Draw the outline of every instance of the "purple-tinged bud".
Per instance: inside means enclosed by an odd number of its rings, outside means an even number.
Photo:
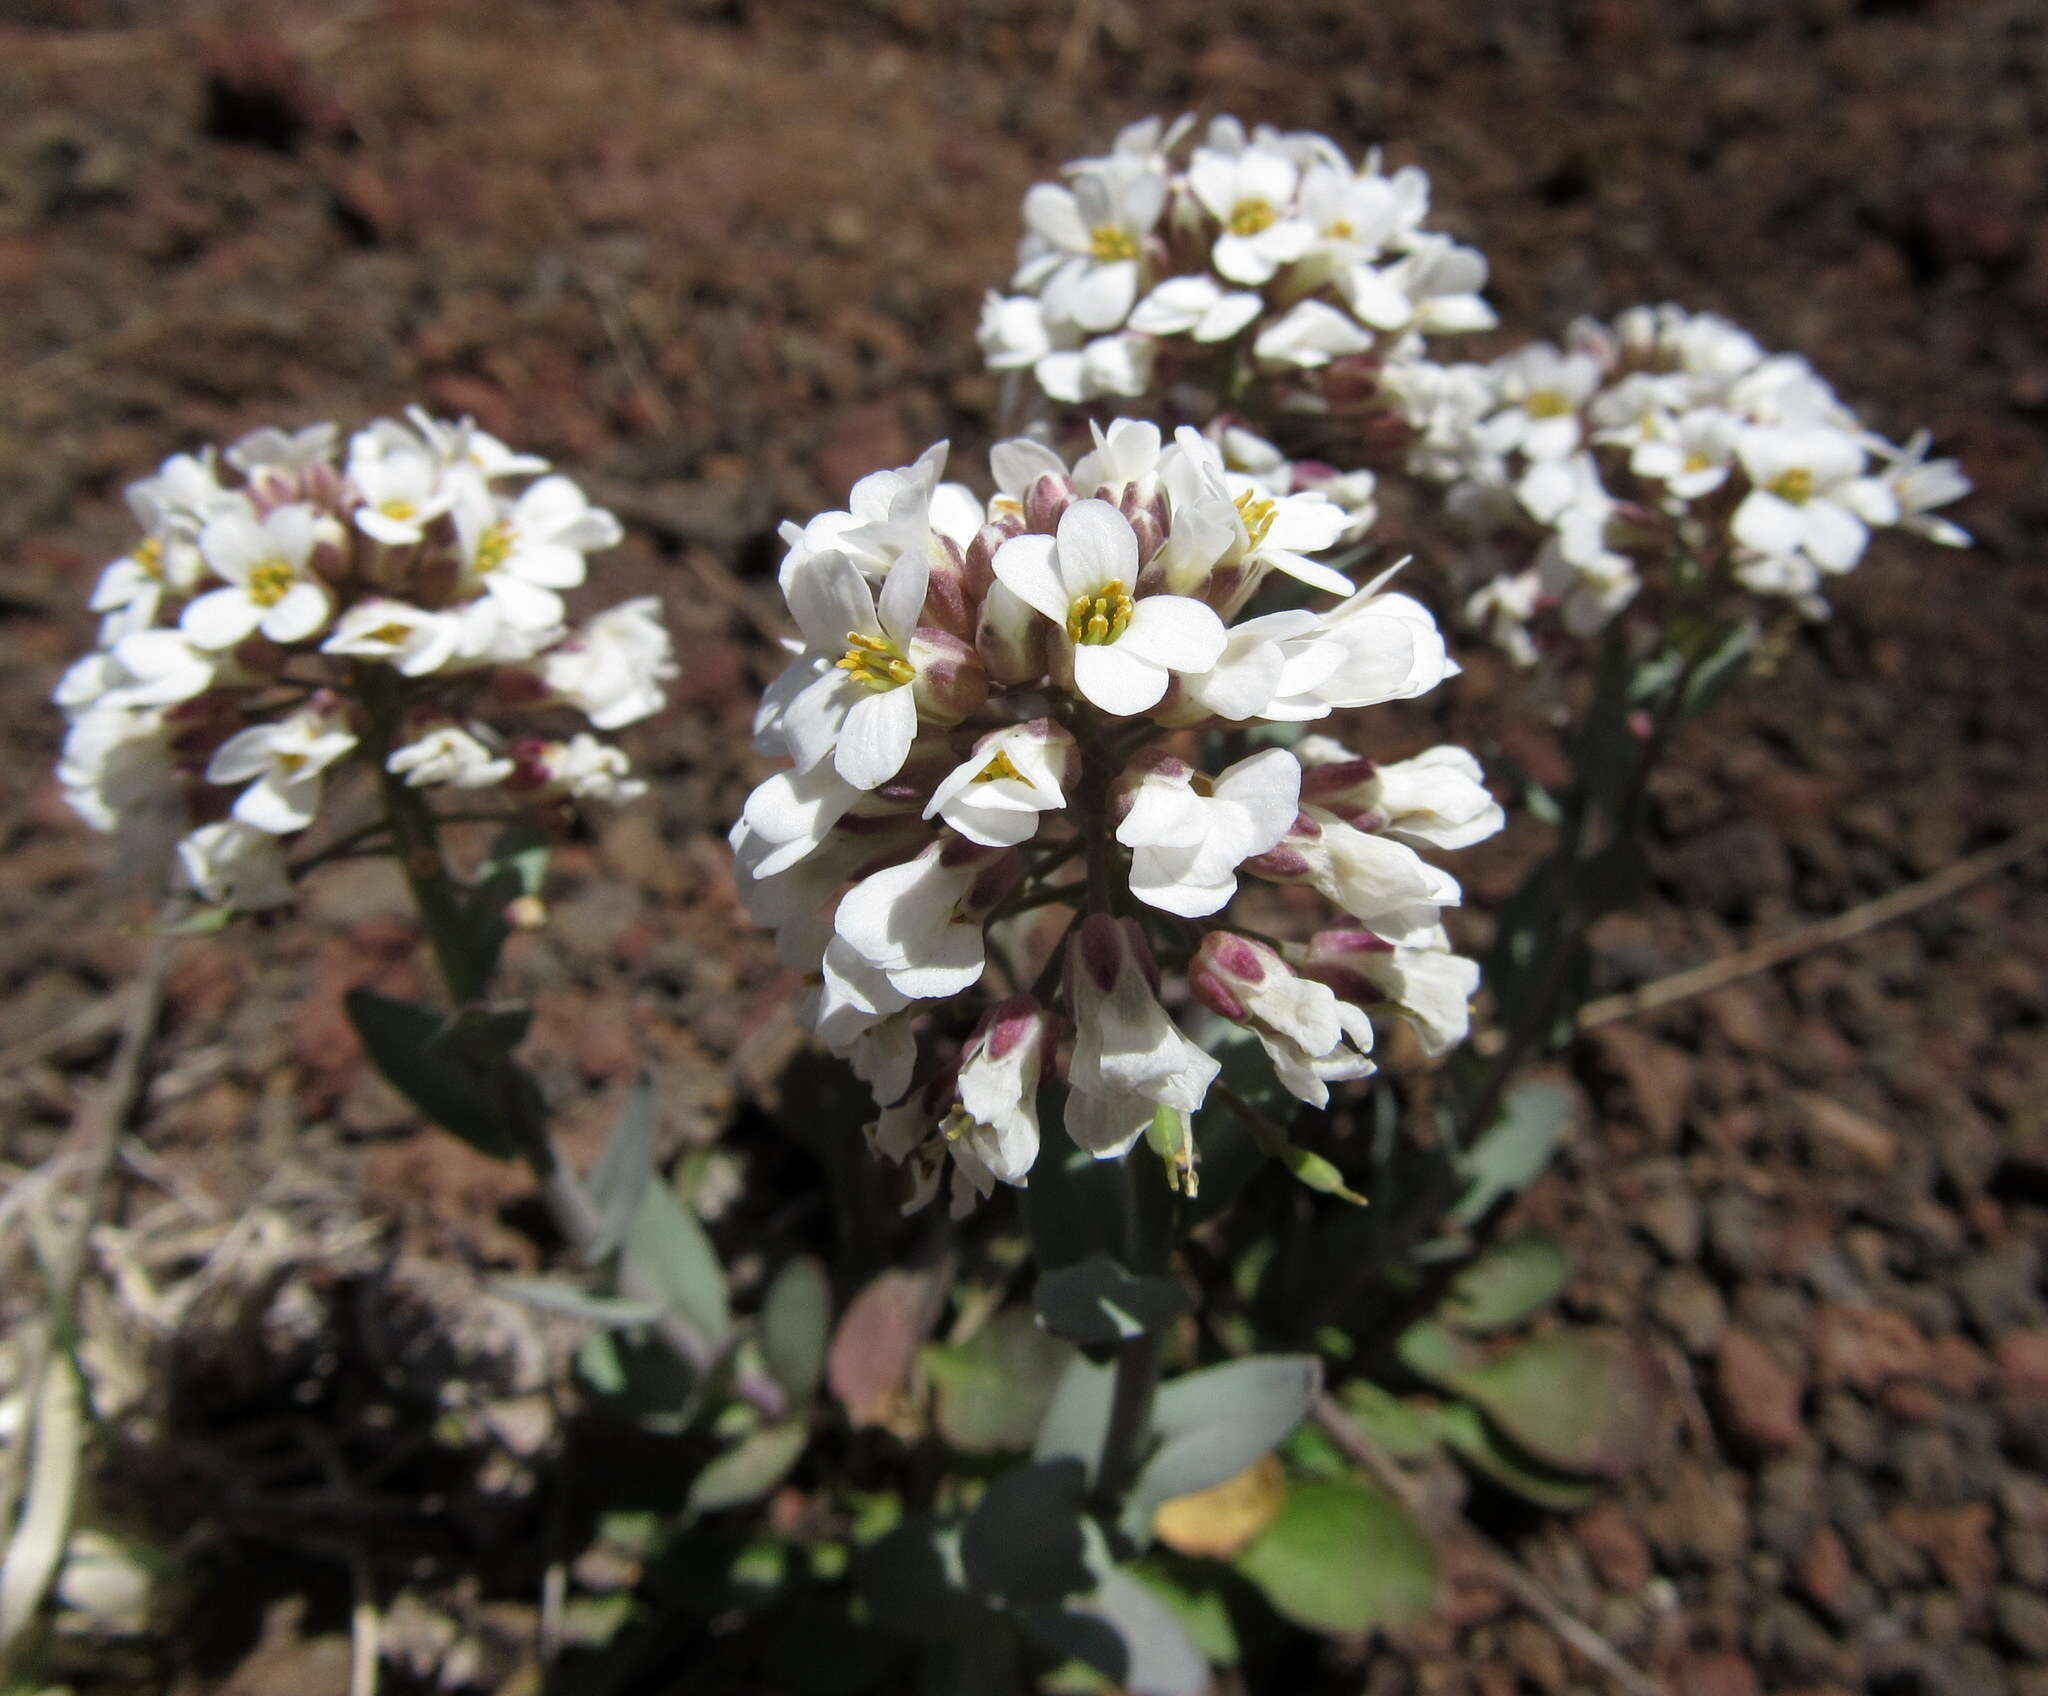
[[[1139,924],[1130,918],[1119,919],[1103,913],[1092,913],[1082,920],[1069,951],[1068,970],[1070,975],[1084,975],[1101,995],[1112,995],[1128,969],[1137,971],[1156,994],[1158,982],[1158,968]]]
[[[1246,1023],[1250,1016],[1243,997],[1272,979],[1292,975],[1280,956],[1267,946],[1229,932],[1212,930],[1205,936],[1189,966],[1189,988],[1196,998],[1221,1016],[1237,1023]]]
[[[994,582],[993,557],[998,547],[1012,535],[1024,533],[1021,516],[985,525],[977,533],[962,556],[963,578],[970,596],[977,608]]]
[[[1047,671],[1046,637],[1052,626],[1009,589],[998,582],[983,599],[975,641],[976,652],[987,675],[995,681],[1010,686],[1032,683]]]
[[[1163,545],[1169,531],[1169,518],[1163,497],[1142,498],[1135,483],[1124,487],[1118,502],[1119,509],[1130,524],[1138,542],[1138,557],[1141,563],[1149,562]]]
[[[988,697],[988,676],[974,647],[958,636],[933,627],[920,627],[912,638],[907,656],[917,672],[913,686],[920,716],[927,721],[945,725],[956,724],[982,707]]]
[[[926,599],[920,616],[921,624],[944,632],[965,643],[972,643],[979,616],[980,595],[970,585],[964,557],[953,543],[945,539],[945,555],[932,563],[927,581]]]
[[[976,915],[990,912],[1011,894],[1022,880],[1024,873],[1024,857],[1019,851],[1003,850],[978,874],[963,903],[963,909]]]
[[[1370,781],[1376,776],[1378,768],[1375,762],[1364,757],[1305,766],[1301,785],[1302,800],[1326,804],[1344,799],[1348,792]]]
[[[1387,962],[1395,952],[1395,945],[1367,930],[1353,928],[1318,932],[1298,957],[1301,975],[1323,983],[1348,1001],[1367,1006],[1384,1000],[1384,992],[1368,975],[1366,967],[1375,962]]]
[[[1048,534],[1055,533],[1061,516],[1079,497],[1070,477],[1047,472],[1036,479],[1025,494],[1024,511],[1026,523],[1030,531]]]
[[[1043,1043],[1049,1028],[1049,1015],[1036,999],[1029,995],[1016,995],[999,1002],[985,1014],[970,1045],[976,1042],[991,1061],[1006,1061],[1031,1042]]]
[[[1241,869],[1268,881],[1291,884],[1308,882],[1316,872],[1322,834],[1321,826],[1305,812],[1301,812],[1281,843],[1265,853],[1245,860]]]

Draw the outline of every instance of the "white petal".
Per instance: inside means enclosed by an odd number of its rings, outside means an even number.
[[[1011,537],[996,550],[992,566],[997,579],[1019,599],[1063,628],[1073,597],[1066,592],[1054,560],[1054,539],[1039,534]]]
[[[244,640],[256,630],[262,619],[262,611],[239,587],[226,587],[203,595],[186,607],[180,619],[180,629],[198,646],[209,649],[224,649]]]
[[[1149,710],[1166,694],[1167,672],[1128,651],[1124,642],[1105,645],[1079,645],[1074,651],[1073,661],[1076,687],[1084,697],[1107,713],[1128,717]]]
[[[1103,499],[1075,501],[1062,515],[1058,524],[1055,560],[1067,601],[1056,616],[1063,623],[1067,605],[1080,596],[1097,594],[1108,582],[1121,582],[1128,591],[1137,582],[1139,563],[1138,543],[1129,521],[1118,508]]]
[[[1219,615],[1205,603],[1181,596],[1155,595],[1137,602],[1128,626],[1113,646],[1173,671],[1200,673],[1210,670],[1222,655],[1229,637]]]
[[[301,580],[293,585],[264,615],[260,626],[267,637],[279,643],[296,642],[314,634],[326,624],[331,608],[331,597],[323,586],[311,580]]]
[[[873,790],[901,770],[916,734],[917,718],[914,690],[906,685],[878,693],[867,693],[847,711],[834,760],[840,776],[859,790]]]
[[[893,564],[885,577],[877,604],[877,615],[883,632],[901,648],[906,647],[918,624],[927,594],[930,567],[929,558],[923,555],[905,555]]]
[[[810,648],[835,653],[844,648],[850,632],[873,635],[878,629],[873,594],[861,572],[843,552],[832,550],[811,555],[795,564],[784,587],[789,607]]]

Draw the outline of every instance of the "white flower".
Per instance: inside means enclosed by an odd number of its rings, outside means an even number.
[[[1257,292],[1241,290],[1227,291],[1206,273],[1168,279],[1155,286],[1130,314],[1129,326],[1133,331],[1154,336],[1184,334],[1203,344],[1228,340],[1256,318],[1265,304]]]
[[[101,708],[78,715],[67,731],[55,773],[68,803],[89,827],[100,832],[119,832],[124,839],[156,837],[167,822],[172,830],[183,829],[185,811],[179,769],[171,747],[171,729],[161,708]]]
[[[1196,148],[1187,173],[1188,185],[1197,200],[1222,227],[1213,244],[1211,258],[1217,272],[1230,281],[1257,286],[1270,280],[1282,266],[1301,258],[1317,238],[1315,228],[1294,206],[1298,177],[1296,165],[1279,153],[1255,147],[1233,154],[1210,147]]]
[[[1015,370],[1031,367],[1054,350],[1041,302],[1030,296],[1005,297],[992,290],[986,293],[975,338],[989,367],[995,370]]]
[[[233,805],[233,816],[245,824],[277,836],[305,829],[317,815],[327,769],[357,745],[357,737],[347,729],[336,706],[315,705],[274,723],[253,725],[231,736],[212,756],[205,774],[208,782],[223,785],[247,783]]]
[[[1040,386],[1049,397],[1072,405],[1110,396],[1127,397],[1143,395],[1149,386],[1156,349],[1155,339],[1125,331],[1092,338],[1077,348],[1058,346],[1038,359],[1032,369]]]
[[[386,420],[357,433],[351,440],[347,476],[362,502],[353,515],[358,530],[389,547],[411,547],[423,542],[428,526],[449,511],[461,486],[447,478],[443,461],[424,440],[397,422]]]
[[[1258,857],[1246,867],[1258,876],[1283,883],[1307,883],[1375,933],[1391,941],[1409,943],[1440,925],[1440,908],[1460,904],[1461,892],[1455,878],[1422,860],[1411,848],[1383,836],[1358,830],[1324,808],[1305,805],[1292,830],[1274,849]]]
[[[121,637],[111,647],[85,656],[68,668],[53,695],[53,701],[70,715],[96,709],[130,709],[171,705],[196,698],[214,684],[220,666],[215,656],[203,652],[180,630],[150,629]]]
[[[1969,494],[1972,486],[1954,459],[1929,460],[1926,456],[1931,443],[1931,434],[1923,428],[1899,448],[1876,438],[1877,450],[1891,461],[1879,476],[1899,509],[1898,527],[1947,547],[1971,546],[1970,534],[1952,521],[1934,515],[1932,509],[1949,504]]]
[[[1489,639],[1502,648],[1514,664],[1525,666],[1535,663],[1537,651],[1527,629],[1535,615],[1541,596],[1541,581],[1534,570],[1496,577],[1473,592],[1467,599],[1462,610],[1467,621],[1485,632]]]
[[[1254,355],[1265,363],[1315,370],[1338,359],[1366,352],[1374,345],[1374,335],[1336,307],[1314,299],[1302,301],[1260,331],[1254,342]]]
[[[772,878],[819,850],[837,823],[864,793],[845,781],[830,762],[824,761],[809,769],[785,771],[771,775],[749,794],[742,816],[745,827],[767,850],[748,868],[755,878]]]
[[[1082,919],[1068,953],[1068,990],[1075,1028],[1065,1126],[1077,1144],[1100,1159],[1124,1154],[1149,1127],[1159,1106],[1189,1113],[1199,1110],[1221,1066],[1181,1032],[1157,1000],[1154,963],[1137,922],[1097,913]]]
[[[1319,1108],[1329,1105],[1329,1082],[1356,1080],[1377,1070],[1369,1055],[1374,1042],[1371,1021],[1360,1009],[1341,1000],[1328,985],[1296,974],[1274,950],[1254,940],[1216,929],[1206,934],[1189,969],[1191,990],[1213,1011],[1250,1029],[1266,1051],[1283,1086],[1302,1101]]]
[[[1671,495],[1681,501],[1696,501],[1723,485],[1733,467],[1741,426],[1735,416],[1712,408],[1689,411],[1672,421],[1666,434],[1639,442],[1630,455],[1630,469],[1635,475],[1662,482]]]
[[[1267,571],[1273,568],[1329,593],[1349,594],[1355,586],[1342,572],[1305,556],[1331,546],[1347,525],[1347,514],[1317,491],[1274,497],[1255,476],[1227,470],[1220,449],[1187,425],[1175,434],[1175,451],[1164,472],[1173,499],[1175,532],[1163,561],[1170,586],[1198,562],[1209,572],[1234,568],[1242,577],[1236,600],[1248,595]],[[1196,545],[1184,520],[1190,521],[1221,544],[1219,549]]]
[[[463,654],[465,626],[457,615],[428,611],[410,603],[386,597],[374,597],[357,603],[342,614],[321,649],[323,653],[388,662],[403,676],[422,677],[443,670]]]
[[[385,768],[414,788],[443,785],[464,789],[483,789],[504,782],[514,774],[516,762],[493,751],[475,729],[443,723],[390,752]]]
[[[1335,930],[1318,933],[1298,956],[1302,972],[1327,984],[1347,1000],[1371,1005],[1385,1000],[1413,1027],[1426,1053],[1439,1056],[1464,1041],[1470,1030],[1470,1003],[1482,977],[1477,962],[1451,952],[1448,939],[1440,928],[1412,945],[1396,945],[1366,930]]]
[[[1295,751],[1306,769],[1302,785],[1303,798],[1340,815],[1359,829],[1380,832],[1414,846],[1459,849],[1489,838],[1505,827],[1505,812],[1485,788],[1480,764],[1466,749],[1449,745],[1437,746],[1407,760],[1380,765],[1356,755],[1330,738],[1305,737]]]
[[[294,477],[331,461],[338,432],[333,422],[318,422],[291,432],[274,427],[264,427],[243,435],[226,450],[225,457],[229,464],[253,480],[265,472],[282,473]]]
[[[207,564],[227,584],[194,600],[182,613],[181,628],[199,647],[216,650],[231,647],[257,633],[284,645],[315,635],[328,622],[333,604],[331,592],[312,567],[312,556],[322,534],[322,522],[309,505],[295,504],[278,507],[260,520],[232,510],[207,521],[198,542]]]
[[[1042,718],[988,733],[977,741],[973,754],[939,783],[922,815],[927,819],[935,817],[972,842],[989,846],[1014,847],[1036,835],[1040,814],[1066,806],[1064,790],[1079,758],[1073,735],[1053,720]]]
[[[1192,919],[1219,911],[1237,892],[1236,869],[1247,859],[1275,847],[1295,820],[1301,783],[1301,767],[1288,749],[1269,749],[1238,762],[1210,781],[1186,763],[1160,751],[1142,757],[1126,771],[1120,785],[1130,805],[1117,827],[1116,839],[1133,850],[1129,887],[1138,898],[1159,909]]]
[[[1071,504],[1060,518],[1056,538],[1033,534],[1007,539],[993,558],[997,579],[1067,634],[1076,689],[1098,708],[1121,717],[1141,713],[1157,704],[1166,691],[1169,672],[1206,670],[1221,655],[1225,642],[1224,626],[1211,607],[1184,597],[1161,594],[1133,600],[1140,564],[1137,539],[1128,519],[1107,501],[1091,499]]]
[[[186,881],[207,901],[245,911],[260,911],[288,903],[292,897],[289,871],[277,837],[239,821],[229,820],[199,827],[178,844],[179,859]]]
[[[991,1008],[964,1049],[955,1084],[957,1110],[943,1126],[957,1161],[964,1155],[989,1176],[1009,1184],[1023,1184],[1038,1154],[1040,1139],[1037,1098],[1042,1070],[1050,1044],[1050,1021],[1042,1008],[1029,996],[1013,996]]]
[[[985,963],[983,919],[1014,882],[1018,869],[1014,856],[954,839],[933,843],[911,861],[876,872],[857,883],[842,900],[833,920],[836,934],[865,964],[881,972],[899,995],[919,1000],[955,994],[980,979]]]
[[[917,733],[916,663],[912,651],[930,572],[925,559],[906,556],[888,571],[878,596],[847,554],[834,550],[799,557],[783,586],[807,647],[787,673],[794,691],[775,719],[774,730],[800,770],[809,770],[829,755],[842,778],[858,789],[873,789],[900,771]]]
[[[508,504],[475,484],[464,489],[453,510],[465,586],[488,592],[511,623],[531,630],[560,624],[564,607],[558,591],[582,584],[587,573],[587,555],[617,544],[623,532],[611,513],[591,506],[577,485],[565,477],[551,476],[541,479]]]
[[[614,730],[660,710],[666,701],[664,682],[680,674],[657,598],[649,596],[626,601],[603,612],[544,657],[540,675],[553,696],[580,708],[598,730]]]
[[[1737,541],[1766,555],[1802,553],[1825,571],[1846,572],[1858,562],[1868,542],[1868,524],[1894,522],[1899,512],[1896,499],[1883,483],[1864,475],[1865,452],[1856,438],[1839,429],[1823,426],[1788,428],[1757,426],[1742,431],[1736,449],[1752,486],[1735,513],[1730,529]]]
[[[1071,189],[1048,183],[1034,184],[1025,197],[1023,211],[1028,230],[1022,262],[1012,285],[1039,293],[1048,312],[1095,333],[1122,325],[1135,299],[1140,261],[1146,242],[1166,203],[1167,185],[1164,175],[1143,169],[1114,171],[1081,171],[1074,175]]]
[[[1583,432],[1578,412],[1601,383],[1602,370],[1589,355],[1563,352],[1549,343],[1537,343],[1497,360],[1494,369],[1496,391],[1504,406],[1482,426],[1482,438],[1488,450],[1502,454],[1518,450],[1533,460],[1558,460],[1577,449]]]
[[[538,749],[516,749],[516,777],[526,781],[538,781],[577,799],[618,805],[633,801],[646,793],[647,783],[633,775],[630,761],[623,750],[581,731],[567,741],[542,744]]]
[[[447,470],[464,473],[487,482],[514,476],[534,475],[548,471],[550,463],[543,457],[516,451],[478,427],[471,417],[452,422],[433,419],[422,407],[409,405],[406,414],[413,427]]]

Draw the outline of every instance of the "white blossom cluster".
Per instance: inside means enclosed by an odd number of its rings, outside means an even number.
[[[1566,633],[1582,637],[1603,628],[1649,584],[1663,595],[1733,589],[1790,600],[1810,616],[1824,615],[1823,584],[1859,564],[1873,528],[1898,527],[1950,546],[1968,545],[1968,534],[1935,512],[1970,489],[1954,461],[1929,459],[1926,432],[1898,445],[1868,429],[1802,357],[1771,353],[1725,318],[1666,305],[1626,310],[1610,324],[1579,320],[1562,346],[1536,343],[1487,364],[1439,364],[1420,358],[1396,360],[1382,371],[1381,390],[1410,428],[1409,470],[1447,486],[1449,510],[1486,541],[1475,562],[1487,579],[1471,593],[1465,612],[1524,664],[1537,655],[1531,625],[1552,609]]]
[[[1180,162],[1194,120],[1144,120],[1122,130],[1109,154],[1068,164],[1064,183],[1036,184],[1022,203],[1026,229],[1009,295],[989,294],[978,337],[992,369],[1029,371],[1045,396],[1066,403],[1164,390],[1176,362],[1248,355],[1260,368],[1281,373],[1317,370],[1353,356],[1418,351],[1427,335],[1491,328],[1495,317],[1481,297],[1487,270],[1482,255],[1422,226],[1430,208],[1428,176],[1413,166],[1386,173],[1376,152],[1355,166],[1327,136],[1260,127],[1249,134],[1237,119],[1219,115]]]
[[[1478,968],[1450,951],[1440,913],[1461,899],[1457,882],[1416,851],[1477,842],[1503,823],[1470,755],[1451,747],[1381,766],[1320,735],[1277,747],[1250,733],[1422,693],[1456,671],[1430,613],[1380,580],[1360,587],[1314,556],[1348,533],[1357,513],[1317,489],[1276,493],[1197,432],[1117,419],[1075,465],[1028,438],[995,447],[991,501],[941,479],[946,447],[857,484],[849,508],[786,527],[780,583],[801,635],[757,716],[757,747],[791,763],[755,789],[732,836],[749,910],[776,931],[783,959],[814,976],[814,1026],[875,1092],[874,1146],[915,1173],[914,1204],[930,1198],[952,1153],[955,1207],[1026,1178],[1038,1151],[1040,1086],[1064,1078],[1066,1130],[1096,1156],[1118,1156],[1162,1117],[1185,1132],[1219,1068],[1168,1011],[1189,997],[1255,1033],[1290,1091],[1321,1106],[1332,1082],[1372,1071],[1370,1006],[1403,1014],[1435,1052],[1463,1038]],[[1294,929],[1313,931],[1314,890],[1346,917],[1298,942],[1262,937],[1221,917],[1244,876],[1305,892],[1271,899]],[[1336,601],[1246,615],[1256,596],[1286,578]],[[993,1004],[978,1020],[962,993],[994,976]]]
[[[590,732],[509,740],[487,721],[493,709],[569,708],[605,732],[657,711],[676,666],[654,599],[628,600],[571,629],[561,593],[585,581],[587,555],[618,542],[618,522],[537,457],[516,453],[469,422],[440,422],[415,409],[405,422],[380,419],[342,443],[335,425],[259,430],[217,453],[180,454],[126,492],[143,539],[102,573],[90,605],[102,615],[97,648],[66,671],[54,696],[71,721],[57,773],[71,805],[93,828],[122,835],[126,847],[175,840],[184,878],[205,900],[245,910],[275,906],[291,898],[283,841],[313,824],[328,782],[345,762],[375,754],[409,787],[496,792],[508,800],[629,799],[644,788],[619,748]]]

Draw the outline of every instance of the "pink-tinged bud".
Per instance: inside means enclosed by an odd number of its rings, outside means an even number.
[[[1367,1006],[1384,1000],[1384,993],[1366,973],[1368,962],[1388,960],[1395,952],[1395,945],[1365,929],[1346,929],[1318,932],[1298,958],[1301,975],[1323,983],[1346,1000]]]
[[[1301,794],[1304,802],[1311,801],[1325,805],[1345,797],[1347,793],[1372,780],[1379,769],[1372,760],[1363,758],[1306,766],[1303,772]]]
[[[1118,502],[1119,508],[1130,524],[1138,542],[1138,555],[1141,565],[1151,560],[1165,541],[1169,527],[1169,520],[1162,497],[1147,499],[1141,497],[1135,484],[1125,485]]]
[[[299,481],[301,498],[332,513],[342,510],[345,479],[339,468],[322,460],[308,465],[301,470]]]
[[[1048,1015],[1041,1005],[1030,995],[1017,995],[1000,1002],[985,1015],[978,1029],[977,1036],[983,1051],[991,1060],[1004,1061],[1032,1040],[1042,1040],[1048,1030]]]
[[[917,672],[913,686],[920,716],[930,722],[954,725],[981,708],[988,696],[988,677],[974,648],[959,637],[934,627],[920,627],[912,638],[907,656]]]
[[[1070,477],[1049,472],[1042,475],[1032,483],[1025,496],[1024,511],[1027,527],[1034,532],[1050,534],[1056,532],[1060,516],[1079,498]]]
[[[1134,919],[1118,919],[1103,913],[1092,913],[1082,920],[1069,953],[1069,972],[1083,974],[1102,995],[1113,994],[1126,969],[1140,973],[1156,993],[1159,972],[1141,928]]]
[[[979,915],[991,911],[1012,893],[1023,879],[1024,863],[1022,854],[1014,850],[1004,850],[980,872],[971,886],[963,903],[964,908]]]
[[[1292,975],[1280,956],[1267,946],[1229,932],[1212,930],[1204,938],[1189,966],[1189,989],[1207,1006],[1232,1022],[1244,1022],[1250,1017],[1243,998],[1246,993],[1257,989],[1271,979]]]
[[[1310,857],[1301,850],[1284,843],[1267,853],[1252,857],[1242,863],[1242,870],[1266,880],[1282,883],[1300,883],[1309,880],[1314,868]]]
[[[977,609],[994,581],[993,558],[997,548],[1012,535],[1023,533],[1021,515],[983,526],[969,545],[962,557],[963,580]]]
[[[971,592],[967,582],[964,560],[955,552],[933,564],[928,577],[925,603],[920,616],[924,626],[943,632],[966,644],[972,642],[979,615],[979,597]]]
[[[1051,625],[1011,592],[999,585],[983,599],[974,648],[988,677],[1010,687],[1030,683],[1043,676],[1047,668],[1045,640]]]

